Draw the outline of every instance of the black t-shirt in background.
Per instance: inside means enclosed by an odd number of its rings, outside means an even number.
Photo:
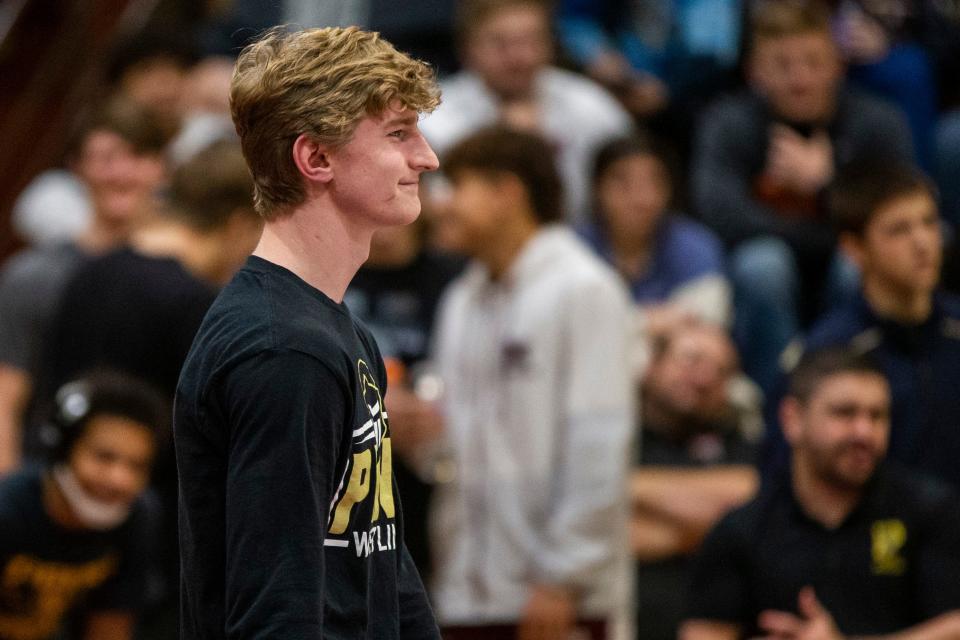
[[[948,486],[888,463],[878,471],[858,505],[841,525],[831,530],[808,517],[794,498],[788,475],[769,485],[755,500],[727,515],[710,533],[697,555],[690,591],[688,618],[724,621],[741,625],[746,637],[757,635],[757,615],[768,609],[796,612],[800,588],[810,584],[844,636],[878,635],[896,632],[960,607],[960,552],[956,551],[960,533],[960,502]]]
[[[346,310],[286,269],[253,256],[218,297],[202,325],[183,370],[176,399],[175,436],[180,485],[181,579],[181,638],[282,638],[291,640],[325,638],[439,638],[422,584],[404,545],[399,498],[392,474],[390,432],[381,402],[387,381],[374,339]]]
[[[138,500],[125,523],[116,528],[104,531],[66,529],[52,520],[43,506],[42,488],[43,474],[38,468],[31,467],[0,480],[0,640],[45,640],[53,637],[72,618],[95,611],[127,611],[134,613],[142,606],[146,592],[147,546],[151,536],[145,503]]]
[[[45,354],[44,387],[50,392],[82,372],[96,365],[131,373],[173,396],[181,368],[204,315],[216,296],[216,289],[190,273],[175,258],[147,256],[129,248],[122,248],[105,255],[91,259],[78,268],[64,290],[52,328],[50,347]]]

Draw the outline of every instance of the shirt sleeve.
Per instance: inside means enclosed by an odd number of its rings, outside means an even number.
[[[734,515],[739,512],[733,512],[722,519],[708,535],[693,561],[689,576],[686,619],[721,621],[736,624],[753,624],[746,619],[747,575],[740,549]]]
[[[349,411],[347,384],[317,359],[295,351],[272,351],[253,358],[233,368],[221,387],[221,401],[229,426],[225,496],[225,637],[251,639],[281,638],[300,639],[323,637],[323,606],[325,599],[324,541],[337,470],[338,453]]]
[[[400,638],[404,640],[440,640],[440,633],[419,574],[405,543],[401,550],[399,574],[398,578],[400,623]]]
[[[620,553],[621,533],[625,527],[625,488],[634,423],[633,378],[628,359],[630,311],[626,293],[612,280],[591,283],[577,288],[568,307],[565,346],[568,355],[563,378],[565,400],[558,425],[559,476],[555,479],[555,505],[546,526],[546,538],[535,559],[540,579],[547,583],[577,588],[593,585],[599,568],[610,567]]]

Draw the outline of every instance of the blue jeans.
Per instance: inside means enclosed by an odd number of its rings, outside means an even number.
[[[763,236],[741,243],[730,255],[730,268],[735,300],[734,338],[739,348],[744,371],[768,395],[781,374],[780,356],[791,341],[800,335],[800,273],[793,252],[787,243],[777,237]],[[825,289],[821,297],[823,306],[829,309],[853,298],[859,290],[859,275],[855,266],[839,252],[833,256],[824,284]]]

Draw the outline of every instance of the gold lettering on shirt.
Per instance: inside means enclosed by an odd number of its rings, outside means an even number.
[[[901,552],[907,540],[907,530],[905,525],[900,519],[889,519],[874,522],[871,529],[872,570],[875,575],[903,575],[907,568],[906,560],[902,557]]]
[[[79,596],[101,585],[115,572],[118,564],[116,556],[112,554],[80,565],[45,561],[26,555],[16,555],[5,565],[0,583],[1,597],[6,606],[0,614],[0,637],[12,640],[39,640],[53,635],[59,628],[65,615]]]

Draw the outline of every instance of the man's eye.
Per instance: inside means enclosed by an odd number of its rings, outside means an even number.
[[[405,131],[401,130],[397,130],[390,133],[389,136],[394,137],[401,139],[405,138]]]

